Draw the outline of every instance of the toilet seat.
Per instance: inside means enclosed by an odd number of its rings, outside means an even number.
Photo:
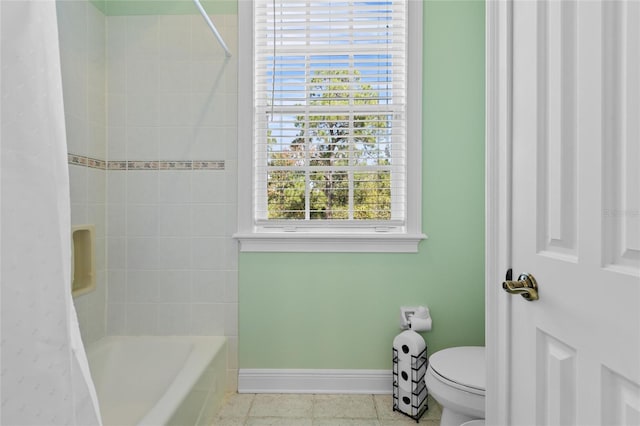
[[[439,351],[432,355],[429,360],[429,367],[433,373],[433,377],[439,380],[445,384],[460,390],[481,396],[485,396],[486,383],[485,354],[485,347],[454,347]]]

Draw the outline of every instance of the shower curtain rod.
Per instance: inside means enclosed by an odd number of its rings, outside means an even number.
[[[205,10],[201,4],[199,0],[193,0],[194,3],[199,10],[205,21],[212,31],[225,52],[225,57],[231,57],[231,54],[228,48],[217,29],[207,14]]]

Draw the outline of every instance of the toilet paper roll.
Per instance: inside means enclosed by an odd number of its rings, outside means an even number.
[[[423,387],[422,391],[418,394],[414,394],[411,392],[400,389],[398,389],[398,409],[404,413],[412,416],[416,416],[422,409],[426,405],[427,401],[427,393],[426,388]]]
[[[393,348],[397,351],[399,359],[403,358],[410,359],[411,355],[417,356],[426,348],[426,344],[423,338],[419,334],[412,330],[406,330],[395,337],[393,343]]]
[[[427,331],[431,330],[432,324],[432,320],[429,316],[429,318],[417,318],[415,315],[411,320],[410,326],[412,330],[417,331]]]
[[[402,389],[398,389],[398,409],[402,412],[406,414],[413,415],[412,400],[412,396],[411,392]]]
[[[410,361],[399,360],[398,365],[398,387],[409,392],[413,392],[420,387],[420,382],[424,380],[424,376],[426,372],[426,363],[422,364],[418,369],[413,368]]]

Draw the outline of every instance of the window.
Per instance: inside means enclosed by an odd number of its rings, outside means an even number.
[[[239,2],[240,24],[240,82],[239,117],[245,117],[247,125],[239,124],[239,238],[242,250],[367,251],[416,251],[418,242],[425,237],[420,233],[421,57],[421,1],[394,0],[350,1],[314,0],[255,0],[251,2]]]

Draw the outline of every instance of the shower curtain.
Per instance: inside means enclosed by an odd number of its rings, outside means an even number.
[[[0,205],[0,282],[0,347],[0,425],[100,425],[99,409],[80,335],[70,291],[70,200],[55,0],[1,0],[0,5],[1,96]]]

